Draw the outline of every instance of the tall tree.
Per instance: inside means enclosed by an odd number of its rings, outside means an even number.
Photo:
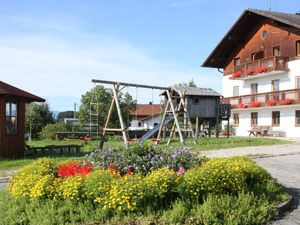
[[[51,111],[48,103],[31,103],[26,105],[25,122],[25,130],[27,134],[31,131],[32,138],[36,138],[41,131],[43,127],[50,123],[53,123],[54,121],[53,115]]]
[[[79,119],[82,124],[88,124],[90,121],[94,124],[96,124],[98,119],[98,125],[103,126],[105,122],[110,106],[113,94],[111,89],[106,89],[103,85],[98,85],[92,89],[84,94],[81,98],[81,105],[79,111]],[[129,118],[129,111],[135,107],[135,105],[130,94],[126,93],[127,94],[120,94],[119,99],[122,114],[125,124]],[[116,127],[120,126],[117,112],[115,107],[114,107],[110,121],[110,127]],[[96,115],[94,114],[98,114],[98,117]]]

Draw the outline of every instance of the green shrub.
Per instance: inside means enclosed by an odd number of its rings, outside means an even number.
[[[63,121],[58,122],[53,124],[48,124],[44,127],[43,128],[41,132],[41,138],[44,139],[50,139],[54,140],[56,137],[55,132],[59,132],[66,131],[68,130],[66,125],[65,125]]]
[[[241,225],[248,224],[246,225],[264,224],[277,214],[275,207],[271,204],[264,198],[257,197],[252,193],[246,193],[242,192],[235,196],[225,195],[221,196],[209,195],[205,200],[202,205],[197,205],[192,211],[190,221],[197,221],[196,225],[197,224],[206,224],[208,225],[213,224],[217,224],[224,225],[222,224],[235,225]]]

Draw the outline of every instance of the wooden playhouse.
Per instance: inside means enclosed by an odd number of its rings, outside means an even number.
[[[44,102],[44,99],[29,93],[6,83],[0,81],[0,159],[7,159],[20,158],[24,156],[25,142],[24,138],[25,132],[25,103],[36,102]]]

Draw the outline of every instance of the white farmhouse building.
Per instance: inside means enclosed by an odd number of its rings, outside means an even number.
[[[130,112],[132,119],[128,128],[128,130],[149,130],[153,129],[153,127],[160,123],[160,116],[161,108],[159,104],[139,104],[136,106],[136,110]]]
[[[232,108],[231,113],[231,123],[235,126],[237,135],[242,136],[250,135],[250,130],[259,126],[268,127],[267,133],[270,134],[291,137],[300,137],[300,15],[252,9],[246,9],[240,17],[205,61],[202,66],[223,69],[223,73],[222,84],[223,88],[222,92],[224,97],[221,101],[223,103],[230,103]]]

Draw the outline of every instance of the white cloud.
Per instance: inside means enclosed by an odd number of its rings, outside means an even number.
[[[207,77],[200,76],[200,68],[194,71],[166,62],[159,61],[148,55],[143,51],[128,43],[117,40],[97,37],[90,39],[80,40],[85,43],[79,46],[77,42],[70,42],[52,37],[38,36],[21,36],[17,37],[12,37],[0,38],[0,80],[11,84],[43,97],[79,97],[94,86],[90,79],[99,79],[120,81],[161,86],[169,86],[177,83],[190,81],[193,78],[199,86],[208,86],[215,83],[210,81]],[[151,94],[145,90],[140,90],[139,97],[141,102],[151,101]],[[131,94],[135,95],[135,90],[131,90]]]

